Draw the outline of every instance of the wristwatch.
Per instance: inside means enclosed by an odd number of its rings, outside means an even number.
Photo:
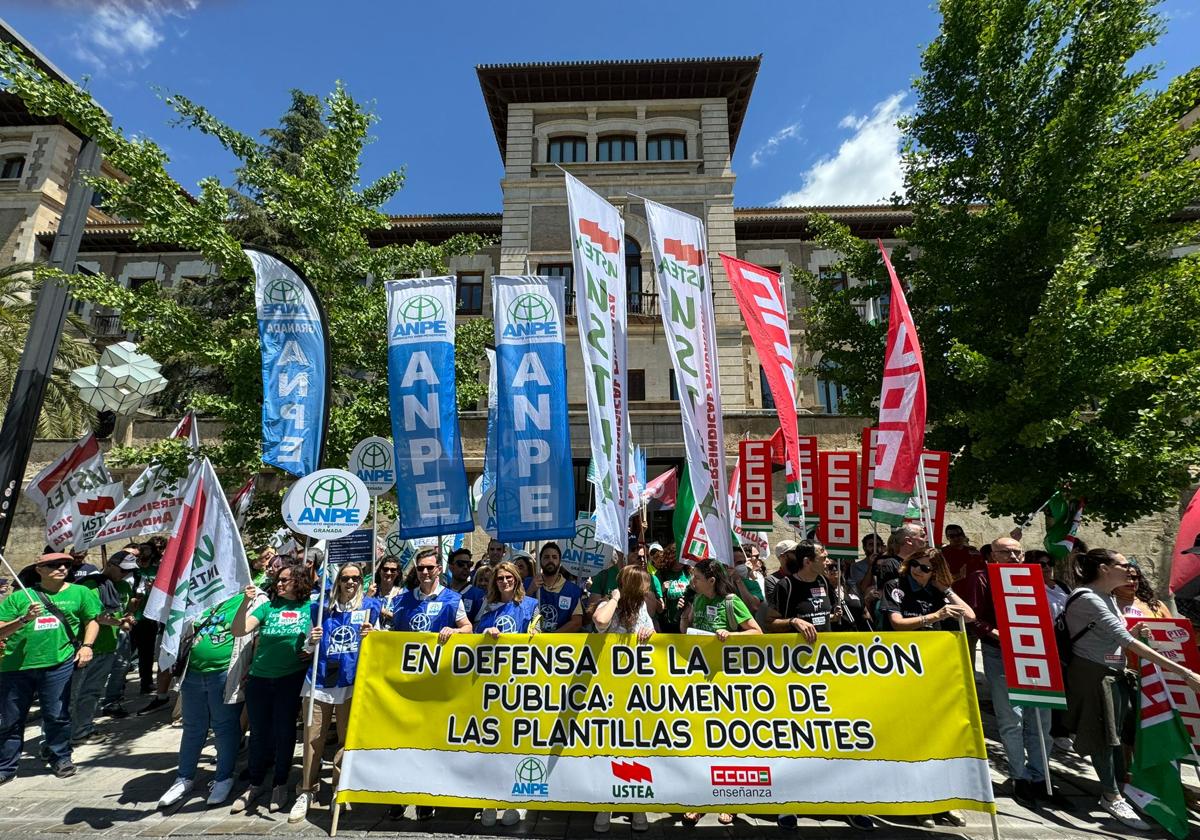
[[[81,648],[84,647],[91,649],[94,647],[94,643],[87,643],[85,642],[80,645]]]

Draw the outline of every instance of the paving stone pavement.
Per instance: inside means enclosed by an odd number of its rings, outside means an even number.
[[[204,801],[216,758],[211,743],[205,748],[197,777],[197,788],[181,805],[162,813],[156,807],[158,799],[174,779],[181,730],[165,709],[147,716],[100,720],[100,729],[113,737],[108,743],[76,748],[77,776],[57,780],[36,757],[40,737],[36,715],[32,715],[18,777],[0,788],[0,840],[28,840],[72,834],[154,837],[297,835],[317,837],[328,835],[331,813],[326,805],[312,808],[305,822],[289,826],[286,812],[269,814],[265,805],[246,814],[230,815],[228,806],[208,809]],[[1071,813],[1032,812],[1013,803],[1003,775],[994,768],[1004,755],[997,741],[989,737],[1001,837],[1013,840],[1041,840],[1045,838],[1095,838],[1166,837],[1165,831],[1133,832],[1112,821],[1097,806],[1099,786],[1089,764],[1073,754],[1054,753],[1051,758],[1056,781],[1073,806]],[[444,808],[430,821],[416,822],[411,807],[404,819],[390,820],[383,805],[358,805],[341,813],[338,837],[393,836],[421,838],[514,836],[571,840],[599,837],[592,832],[592,814],[530,811],[517,826],[482,829],[474,812]],[[770,818],[739,815],[732,827],[719,826],[714,815],[705,815],[696,828],[687,828],[667,814],[651,814],[647,838],[693,838],[697,840],[758,837],[857,838],[864,836],[838,819],[800,819],[798,833],[782,833]],[[881,820],[873,838],[991,838],[992,830],[988,815],[964,811],[967,828],[922,829],[914,819],[892,818]],[[634,838],[626,815],[615,814],[608,837]],[[1187,767],[1184,781],[1200,797],[1193,771]],[[985,729],[991,737],[995,729],[985,704]],[[290,784],[298,780],[299,746]],[[137,698],[127,705],[134,711],[145,703]]]

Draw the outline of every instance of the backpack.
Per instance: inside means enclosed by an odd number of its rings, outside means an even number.
[[[1071,594],[1065,603],[1063,609],[1054,621],[1054,633],[1061,666],[1065,668],[1070,662],[1073,657],[1073,646],[1080,638],[1094,628],[1096,621],[1092,621],[1074,635],[1070,634],[1067,623],[1067,613],[1070,605],[1083,594],[1085,590],[1078,590]]]

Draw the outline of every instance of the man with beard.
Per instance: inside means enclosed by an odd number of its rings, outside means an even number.
[[[539,552],[540,571],[525,583],[527,595],[538,599],[541,618],[540,631],[545,632],[571,633],[580,631],[583,623],[583,591],[575,584],[565,579],[561,573],[561,550],[557,543],[547,541]]]

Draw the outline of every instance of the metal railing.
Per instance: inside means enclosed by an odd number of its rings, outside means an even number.
[[[627,292],[626,310],[629,315],[649,317],[655,317],[659,316],[658,293],[641,291],[637,292]],[[575,296],[573,291],[567,290],[565,298],[565,316],[575,316]]]
[[[104,337],[110,337],[124,335],[126,331],[122,327],[120,314],[114,314],[106,315],[100,314],[93,314],[91,321],[92,330],[97,336]]]

